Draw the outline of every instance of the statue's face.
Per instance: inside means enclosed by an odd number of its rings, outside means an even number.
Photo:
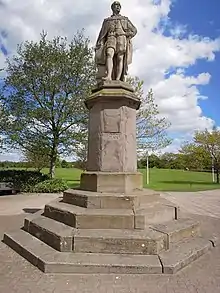
[[[119,2],[114,2],[112,6],[113,13],[117,15],[118,14],[119,14],[121,10],[121,6]]]

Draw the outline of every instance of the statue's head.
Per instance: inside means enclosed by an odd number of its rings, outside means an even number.
[[[114,14],[118,15],[120,13],[121,9],[121,5],[119,1],[114,1],[111,6],[111,8],[113,12],[113,14]]]

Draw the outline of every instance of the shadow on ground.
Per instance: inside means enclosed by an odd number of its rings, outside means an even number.
[[[213,186],[220,187],[220,184],[210,182],[198,181],[181,181],[172,180],[168,181],[158,181],[158,183],[169,184],[187,185],[208,185]]]
[[[33,214],[41,210],[42,209],[32,208],[24,208],[23,210],[24,212],[29,214]]]

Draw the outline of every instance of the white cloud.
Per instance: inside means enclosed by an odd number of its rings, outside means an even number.
[[[15,151],[11,152],[0,153],[0,161],[10,161],[14,162],[22,160],[22,157],[20,153]]]
[[[167,152],[168,153],[178,153],[181,147],[184,143],[185,142],[185,138],[175,138],[172,143],[172,144],[163,149],[158,152],[158,154],[162,154]]]
[[[187,24],[173,24],[169,17],[172,1],[168,0],[155,1],[151,0],[121,0],[123,14],[129,17],[138,29],[138,34],[134,41],[134,54],[133,63],[130,68],[130,73],[136,75],[145,80],[145,89],[153,88],[161,114],[169,118],[172,124],[172,131],[179,131],[183,133],[187,133],[197,129],[211,128],[214,122],[209,118],[204,116],[198,103],[200,99],[207,99],[200,94],[199,86],[208,84],[211,77],[209,73],[202,72],[197,76],[188,76],[186,69],[190,66],[196,65],[197,60],[203,59],[214,61],[216,52],[220,50],[220,40],[206,38],[195,35],[187,34]],[[66,0],[1,0],[0,9],[0,31],[6,32],[7,38],[4,39],[5,45],[11,53],[15,52],[17,44],[27,39],[38,40],[40,32],[44,29],[52,36],[60,34],[71,38],[77,29],[85,28],[86,32],[94,44],[103,19],[111,14],[110,8],[111,0],[82,0],[78,1]],[[172,35],[167,36],[163,33],[167,29]],[[0,54],[0,67],[4,61]]]
[[[158,153],[162,154],[167,152],[170,153],[178,153],[182,146],[187,142],[192,142],[193,140],[193,132],[188,132],[188,133],[181,136],[181,135],[176,133],[176,138],[173,139],[172,143],[163,149],[159,150],[159,152]]]
[[[171,75],[169,78],[160,81],[153,86],[155,94],[160,109],[171,122],[171,130],[174,131],[187,132],[193,130],[202,130],[206,128],[211,129],[214,123],[213,120],[207,117],[202,116],[202,111],[198,104],[198,100],[208,98],[200,95],[197,85],[204,85],[208,84],[211,77],[208,73],[203,73],[195,77],[190,77],[186,76],[182,73],[178,74],[179,73]]]

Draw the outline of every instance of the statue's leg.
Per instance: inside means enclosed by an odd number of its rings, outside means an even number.
[[[116,80],[124,80],[124,60],[126,51],[126,47],[127,43],[126,36],[124,35],[117,37],[116,51],[117,55],[117,69]]]
[[[124,53],[120,52],[122,53],[119,52],[117,55],[117,73],[116,80],[121,80],[123,70],[124,62]]]
[[[107,76],[103,79],[106,80],[112,80],[113,63],[113,59],[115,50],[112,48],[108,48],[106,54],[106,64]]]

